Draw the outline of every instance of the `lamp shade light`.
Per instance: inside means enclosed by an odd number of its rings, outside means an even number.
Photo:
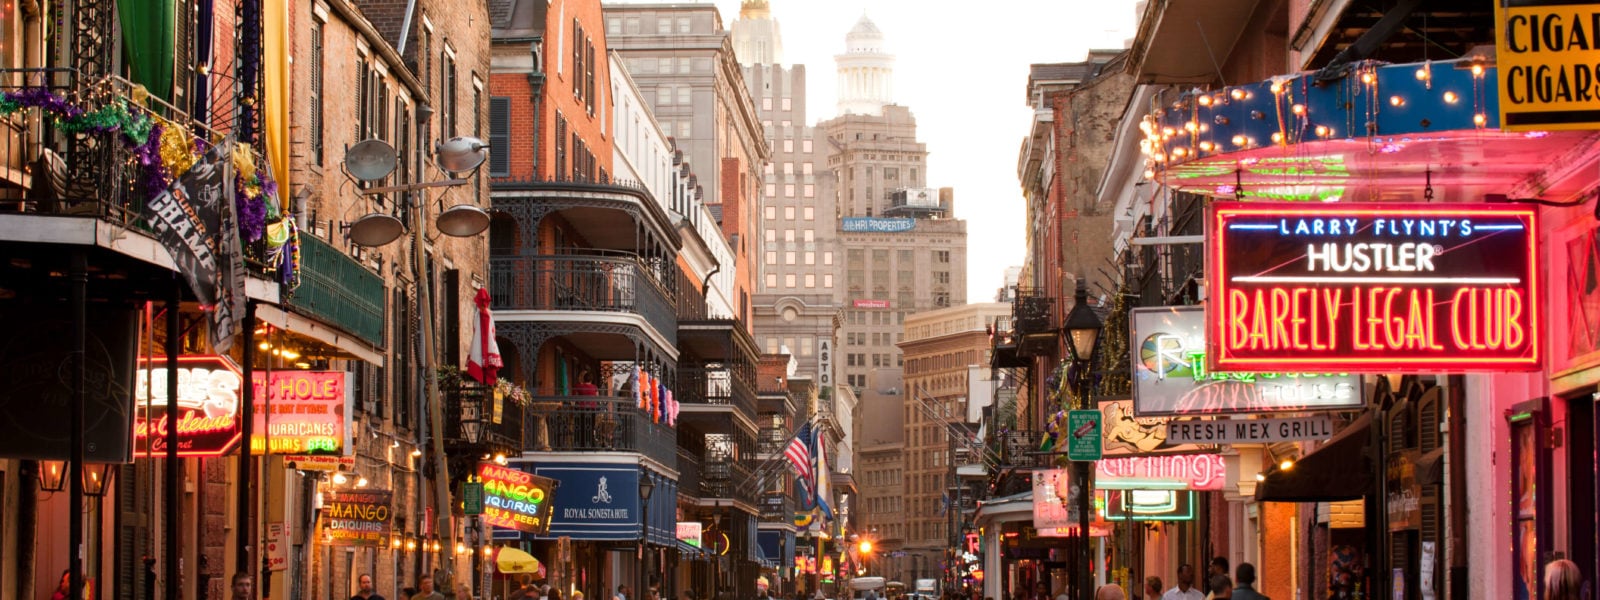
[[[640,477],[639,490],[641,499],[648,501],[652,494],[655,484],[653,480],[648,476]]]
[[[84,494],[90,497],[103,497],[110,488],[111,481],[116,471],[117,465],[106,463],[97,463],[93,464],[86,464],[82,470],[83,486]]]
[[[368,139],[354,145],[346,150],[344,166],[351,176],[363,182],[375,181],[386,177],[396,169],[398,163],[395,149],[386,142],[376,139]]]
[[[349,225],[347,235],[351,242],[361,246],[373,247],[386,245],[398,239],[405,231],[405,226],[399,219],[391,215],[382,213],[372,213],[359,218]]]
[[[461,204],[449,208],[440,213],[436,219],[436,225],[440,233],[454,237],[470,237],[481,233],[489,227],[491,219],[487,211],[469,204]]]
[[[463,136],[457,136],[436,145],[436,162],[442,170],[452,173],[463,173],[470,172],[478,168],[487,158],[487,144],[478,138]]]

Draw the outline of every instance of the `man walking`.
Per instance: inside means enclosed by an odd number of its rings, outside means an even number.
[[[434,581],[432,575],[428,574],[424,574],[419,578],[418,585],[418,591],[410,600],[445,600],[443,595],[434,589]]]
[[[1174,588],[1170,589],[1162,595],[1162,600],[1204,600],[1205,594],[1193,586],[1195,574],[1192,564],[1184,564],[1179,567],[1177,575],[1178,583]]]
[[[373,578],[368,574],[363,574],[358,577],[358,592],[352,596],[350,600],[384,600],[386,599],[375,591]]]
[[[617,586],[617,591],[612,600],[629,600],[629,587],[625,584]]]
[[[1256,580],[1256,569],[1251,563],[1240,563],[1237,568],[1236,575],[1236,586],[1233,591],[1232,600],[1270,600],[1255,590],[1253,586]]]

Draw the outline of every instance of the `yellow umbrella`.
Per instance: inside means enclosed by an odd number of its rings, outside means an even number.
[[[539,561],[531,555],[519,549],[511,547],[501,547],[497,553],[495,562],[499,572],[507,574],[534,574],[540,571],[541,566]]]

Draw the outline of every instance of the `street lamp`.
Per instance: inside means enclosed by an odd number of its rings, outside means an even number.
[[[1074,299],[1074,305],[1063,327],[1063,337],[1074,363],[1079,394],[1080,409],[1092,409],[1092,362],[1099,339],[1102,322],[1088,304],[1086,283],[1080,279],[1077,283]],[[1091,487],[1090,476],[1090,461],[1081,461],[1074,464],[1074,477],[1079,483],[1078,507],[1079,545],[1075,561],[1078,597],[1083,600],[1090,600],[1092,559],[1089,553],[1089,520]]]
[[[639,494],[641,501],[641,531],[640,542],[641,568],[639,580],[639,586],[636,593],[640,599],[648,597],[646,593],[649,581],[648,577],[649,569],[649,554],[646,549],[648,541],[648,529],[650,512],[648,503],[653,492],[655,484],[648,472],[642,472],[639,482]]]
[[[42,492],[59,492],[64,489],[66,469],[67,465],[66,461],[52,460],[41,460],[39,464],[39,484]]]
[[[108,463],[100,463],[98,464],[86,464],[83,470],[83,484],[84,494],[89,497],[100,498],[104,496],[108,490],[117,465]]]
[[[478,169],[486,159],[488,145],[477,138],[460,136],[435,144],[433,154],[436,167],[451,177],[444,180],[372,187],[359,191],[363,196],[394,192],[423,192],[430,188],[461,186],[469,182],[462,177]],[[393,146],[381,140],[370,139],[347,148],[343,168],[349,177],[362,183],[373,183],[388,177],[398,166],[399,158]],[[343,227],[350,241],[360,246],[382,246],[393,242],[407,232],[405,224],[392,214],[373,212]],[[491,222],[487,211],[467,203],[443,210],[434,221],[439,234],[455,237],[473,237],[485,231]],[[451,506],[449,472],[442,435],[432,437],[435,477],[435,506]],[[425,372],[424,405],[428,407],[431,432],[444,431],[443,411],[438,401],[437,378],[432,368]],[[437,361],[433,346],[433,319],[425,317],[421,321],[418,352],[424,365],[430,365]],[[425,237],[419,229],[410,250],[415,281],[427,281]],[[446,545],[453,545],[455,532],[450,523],[451,512],[440,510],[434,528],[442,534]],[[399,208],[415,212],[411,223],[426,223],[427,199],[410,202]],[[450,589],[454,563],[452,555],[444,555],[443,584]],[[418,306],[431,307],[430,285],[417,285]],[[427,120],[419,110],[419,122]]]

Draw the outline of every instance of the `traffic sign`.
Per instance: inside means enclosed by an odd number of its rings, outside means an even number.
[[[463,484],[462,491],[464,510],[464,515],[469,516],[484,514],[484,484],[480,482],[468,482]]]
[[[1099,410],[1071,410],[1068,415],[1068,428],[1066,432],[1068,458],[1072,461],[1095,461],[1101,459],[1103,455],[1101,426],[1102,414]]]

